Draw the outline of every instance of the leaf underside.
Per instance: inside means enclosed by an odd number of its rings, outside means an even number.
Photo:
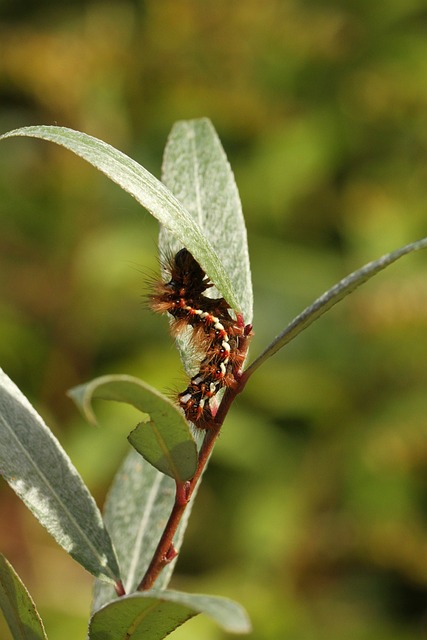
[[[162,171],[162,180],[170,190],[184,206],[209,240],[230,278],[238,303],[236,310],[241,312],[246,323],[252,322],[253,304],[253,297],[246,228],[240,199],[234,176],[218,136],[210,120],[203,118],[175,123],[168,138],[164,153]],[[181,247],[166,228],[161,228],[159,247],[161,254],[176,253]]]
[[[250,629],[250,624],[246,613],[240,605],[228,599],[210,596],[190,594],[173,591],[162,591],[155,590],[147,592],[127,596],[108,604],[94,614],[91,620],[89,630],[89,640],[161,640],[183,623],[192,617],[203,612],[214,620],[226,631],[233,633],[248,633]]]
[[[175,495],[175,484],[171,478],[159,472],[135,451],[130,451],[116,475],[106,500],[104,518],[116,549],[122,573],[125,590],[128,594],[135,591],[149,565],[173,506]],[[115,598],[114,587],[97,579],[95,586],[93,607],[94,611]],[[195,490],[185,511],[173,541],[174,547],[178,553],[182,545],[184,535],[196,494]],[[163,569],[156,581],[156,589],[166,589],[176,564],[175,559]]]
[[[190,214],[209,240],[231,279],[238,305],[233,308],[242,313],[245,323],[252,323],[253,298],[246,229],[236,182],[223,148],[214,128],[208,118],[176,122],[169,136],[163,157],[162,180],[186,208]],[[177,344],[185,371],[191,376],[197,372],[198,368],[195,361],[197,357],[190,345],[189,333],[184,333],[177,337]],[[159,248],[160,256],[173,256],[183,246],[166,227],[161,227],[159,239]],[[221,293],[213,287],[205,294],[214,297],[220,297]]]
[[[29,402],[4,372],[0,370],[0,473],[39,521],[69,554],[95,576],[114,582],[119,579],[119,571],[116,557],[100,513],[86,486],[59,443]]]

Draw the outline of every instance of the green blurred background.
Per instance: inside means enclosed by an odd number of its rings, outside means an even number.
[[[294,315],[348,272],[388,251],[427,234],[427,7],[424,0],[258,1],[136,0],[56,2],[49,0],[2,0],[0,4],[0,131],[35,123],[67,125],[107,140],[160,176],[162,150],[174,120],[207,116],[213,121],[235,172],[247,222],[255,295],[253,356],[260,352]],[[224,595],[242,602],[253,620],[255,640],[413,640],[427,637],[427,255],[418,254],[403,259],[328,314],[258,371],[231,411],[197,501],[172,586],[184,590]],[[164,320],[152,316],[142,304],[148,274],[157,268],[157,225],[129,196],[72,154],[47,143],[16,139],[0,143],[0,364],[36,406],[65,447],[100,503],[127,448],[125,437],[136,419],[122,407],[99,405],[100,429],[85,424],[65,394],[69,387],[105,373],[135,374],[161,389],[180,388],[184,377]],[[84,639],[92,579],[53,543],[3,481],[0,487],[0,548],[15,566],[36,600],[51,639]],[[229,637],[201,616],[173,634],[178,639],[224,640]],[[10,637],[0,621],[0,638]]]

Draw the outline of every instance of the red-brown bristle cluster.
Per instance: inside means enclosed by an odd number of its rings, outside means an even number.
[[[229,313],[230,307],[223,298],[214,299],[204,296],[204,291],[212,286],[201,267],[186,249],[181,249],[169,263],[170,281],[157,283],[150,300],[150,307],[157,313],[169,313],[174,319],[171,329],[173,335],[177,335],[185,326],[193,327],[193,342],[203,354],[198,373],[192,377],[185,391],[178,394],[178,401],[188,420],[201,429],[208,429],[213,423],[213,415],[210,401],[222,388],[235,386],[245,357],[242,348],[250,333],[250,327],[245,327],[240,315],[235,321]]]

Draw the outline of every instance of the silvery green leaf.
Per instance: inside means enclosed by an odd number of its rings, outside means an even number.
[[[11,565],[4,556],[0,553],[0,608],[3,612],[5,618],[11,632],[13,640],[48,640],[42,622],[34,603],[29,593],[19,577]]]
[[[375,275],[402,257],[410,253],[427,247],[427,238],[423,238],[400,248],[364,265],[344,278],[318,298],[295,318],[285,328],[249,367],[244,374],[247,378],[270,357],[295,338],[305,329],[327,311],[357,288],[369,280]]]
[[[215,129],[207,118],[179,121],[172,128],[164,153],[162,180],[170,190],[185,207],[209,240],[230,278],[238,303],[234,309],[241,312],[246,323],[252,322],[252,312],[253,298],[246,229],[239,195],[233,173]],[[176,242],[176,237],[166,228],[161,230],[160,239],[160,251],[168,254],[177,252],[183,245]],[[221,294],[225,293],[219,287]]]
[[[115,553],[100,513],[91,494],[60,444],[29,402],[5,373],[0,369],[0,473],[39,521],[69,554],[95,576],[115,583],[119,578],[119,570]]]
[[[104,517],[117,552],[123,577],[123,582],[126,593],[134,592],[146,572],[173,506],[175,495],[175,483],[171,478],[161,473],[143,459],[137,452],[132,450],[125,459],[114,480],[106,501]],[[114,587],[97,579],[95,586],[93,607],[94,611],[116,597]],[[181,547],[185,531],[194,501],[196,492],[194,492],[184,514],[174,538],[174,546],[177,552]],[[156,581],[156,589],[166,589],[176,563],[174,560],[164,568]]]
[[[96,167],[130,194],[145,208],[186,247],[200,264],[233,308],[238,309],[240,301],[236,297],[228,275],[212,246],[200,227],[175,196],[155,177],[138,163],[110,145],[89,135],[63,127],[53,126],[32,126],[13,130],[0,136],[0,140],[16,136],[33,137],[53,142],[70,150]]]

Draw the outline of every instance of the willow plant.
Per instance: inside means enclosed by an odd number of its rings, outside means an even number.
[[[228,411],[252,375],[271,357],[340,300],[392,263],[408,253],[427,247],[427,237],[374,260],[341,280],[306,308],[241,371],[234,384],[225,389],[211,424],[198,440],[180,408],[166,396],[139,379],[126,375],[101,376],[68,392],[89,421],[96,421],[92,406],[93,398],[128,403],[141,412],[140,422],[127,436],[133,447],[113,480],[102,516],[91,494],[57,439],[7,374],[0,370],[0,473],[59,545],[96,578],[92,611],[88,627],[88,640],[160,640],[196,614],[206,613],[228,632],[245,633],[251,631],[248,616],[241,606],[225,598],[179,592],[168,589],[198,486]],[[56,126],[25,127],[2,135],[1,139],[23,136],[34,137],[59,144],[86,160],[134,197],[161,225],[159,247],[161,256],[186,247],[232,310],[250,327],[252,320],[252,290],[246,232],[239,196],[233,174],[212,124],[206,119],[176,122],[165,148],[162,182],[135,161],[104,142],[83,133]],[[0,604],[14,640],[47,640],[46,632],[30,595],[9,562],[0,555]],[[191,374],[194,355],[185,340],[176,340],[185,369]]]

